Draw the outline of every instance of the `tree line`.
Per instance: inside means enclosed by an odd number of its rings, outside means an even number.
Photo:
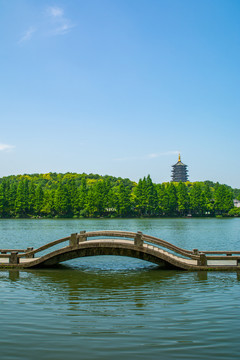
[[[51,218],[58,217],[62,218],[101,217],[149,217],[172,216],[205,216],[228,215],[240,215],[240,211],[234,209],[233,198],[240,198],[240,190],[208,181],[203,182],[169,183],[155,184],[149,175],[136,183],[126,179],[107,176],[68,173],[66,174],[49,173],[45,174],[22,175],[5,177],[0,179],[0,218],[11,218],[46,217]]]

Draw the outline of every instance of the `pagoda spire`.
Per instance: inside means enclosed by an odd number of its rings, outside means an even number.
[[[179,163],[181,161],[181,157],[179,152],[178,161]]]

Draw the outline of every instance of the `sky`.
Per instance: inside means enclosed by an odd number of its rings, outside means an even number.
[[[149,174],[155,183],[171,181],[171,166],[176,163],[180,151],[183,164],[188,165],[190,182],[209,180],[240,188],[240,159],[239,155],[240,111],[240,0],[57,0],[53,1],[37,0],[0,0],[0,55],[1,61],[0,84],[0,177],[11,175],[56,172],[90,173],[128,178],[136,182]]]

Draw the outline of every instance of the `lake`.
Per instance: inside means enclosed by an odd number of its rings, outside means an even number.
[[[56,268],[18,271],[0,271],[1,294],[0,299],[0,344],[1,358],[5,360],[41,360],[72,360],[79,359],[90,360],[149,359],[239,359],[240,305],[240,274],[236,272],[195,272],[160,270],[156,265],[132,258],[108,256],[73,259]],[[159,237],[185,249],[214,250],[240,250],[240,218],[232,219],[126,219],[40,220],[0,220],[0,248],[15,248],[38,247],[46,243],[82,230],[117,230],[140,231],[147,234]]]

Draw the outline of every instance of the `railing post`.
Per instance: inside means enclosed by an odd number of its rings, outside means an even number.
[[[25,251],[25,255],[26,253],[25,257],[28,258],[34,258],[34,254],[28,254],[29,251],[30,253],[33,249],[33,247],[28,247]]]
[[[86,234],[85,236],[86,231],[84,230],[82,231],[80,231],[79,239],[79,243],[82,242],[86,241],[87,239]]]
[[[78,245],[78,240],[77,233],[72,233],[74,234],[71,234],[69,242],[69,246],[73,247]]]
[[[139,246],[143,246],[143,242],[142,235],[143,235],[142,232],[138,231],[135,237],[134,238],[134,245]]]
[[[194,255],[199,255],[199,250],[197,249],[193,249],[192,251]]]
[[[10,254],[9,260],[9,264],[17,264],[19,263],[19,259],[17,255],[18,255],[18,252],[16,251],[12,251]]]
[[[207,259],[205,254],[204,253],[200,253],[199,256],[198,265],[201,266],[206,266],[207,264]]]

